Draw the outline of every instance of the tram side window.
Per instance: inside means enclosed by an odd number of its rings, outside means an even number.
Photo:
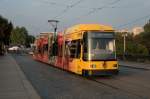
[[[81,47],[80,40],[75,40],[71,42],[71,45],[69,49],[70,49],[70,57],[73,58],[80,58]]]
[[[45,44],[44,47],[44,51],[48,51],[48,44]]]
[[[45,53],[44,52],[44,48],[43,47],[39,48],[41,49],[41,54]]]
[[[42,48],[38,47],[38,53],[41,53],[41,49]]]
[[[77,47],[76,58],[80,58],[81,48],[81,44],[79,39],[77,42]]]
[[[85,32],[83,36],[83,43],[84,41],[83,46],[84,46],[83,49],[84,53],[87,53],[88,51],[88,41],[87,36],[87,32]]]
[[[48,51],[48,44],[44,44],[43,47],[43,52],[45,55]]]

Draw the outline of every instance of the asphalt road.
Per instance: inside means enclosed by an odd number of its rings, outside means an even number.
[[[137,69],[125,67],[120,67],[120,71],[119,75],[111,76],[106,76],[85,78],[81,76],[76,75],[66,71],[61,70],[57,68],[51,67],[50,65],[46,64],[33,60],[31,56],[25,55],[13,55],[19,65],[27,77],[39,94],[43,99],[150,99],[150,72],[149,70]]]

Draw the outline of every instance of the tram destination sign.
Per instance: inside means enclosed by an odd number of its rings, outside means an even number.
[[[94,33],[89,33],[89,37],[96,38],[114,38],[114,33],[112,32],[113,33],[100,32],[96,32]]]

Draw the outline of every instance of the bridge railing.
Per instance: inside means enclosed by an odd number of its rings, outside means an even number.
[[[117,58],[120,60],[132,61],[139,62],[146,62],[150,63],[150,55],[144,56],[146,55],[124,55],[126,56],[121,55],[117,55]]]

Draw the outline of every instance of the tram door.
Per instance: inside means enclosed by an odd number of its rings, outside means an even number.
[[[77,65],[78,65],[80,59],[81,47],[80,40],[71,40],[73,41],[66,42],[66,52],[65,52],[66,54],[65,58],[66,60],[65,65],[65,69],[66,69],[73,72],[77,72],[78,70],[76,69],[78,69]]]

